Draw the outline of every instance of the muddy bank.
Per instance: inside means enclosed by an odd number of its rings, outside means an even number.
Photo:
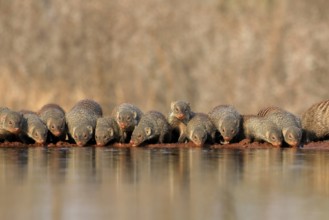
[[[245,140],[241,141],[242,142],[223,145],[219,144],[209,145],[205,145],[204,148],[215,149],[254,149],[273,148],[277,148],[272,145],[268,143],[261,143],[255,142],[249,143]],[[59,142],[55,144],[48,144],[44,145],[38,144],[24,144],[20,142],[3,142],[5,143],[0,143],[0,147],[15,147],[19,148],[30,147],[49,147],[53,148],[60,147],[79,147],[75,144],[73,144],[66,142]],[[169,143],[167,144],[152,144],[140,146],[140,147],[153,148],[200,148],[192,143],[185,143],[181,144],[175,143]],[[329,141],[323,141],[319,142],[312,142],[300,148],[301,149],[329,149]],[[123,148],[131,148],[134,147],[130,144],[125,144],[115,143],[104,147]],[[102,147],[95,145],[88,145],[87,147]],[[285,146],[282,147],[285,148]]]

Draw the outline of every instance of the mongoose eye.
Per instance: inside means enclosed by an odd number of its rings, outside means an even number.
[[[234,132],[233,128],[231,131],[232,135]]]
[[[11,120],[7,123],[10,125],[14,124],[13,123]]]
[[[51,125],[51,129],[55,129],[55,126],[53,125]]]
[[[290,133],[288,136],[289,139],[292,139],[293,137]]]
[[[176,112],[179,112],[179,109],[177,107],[173,110]]]
[[[272,141],[273,140],[275,140],[277,139],[273,136],[271,136]]]
[[[131,119],[130,115],[129,117],[128,115],[127,120],[130,121]]]
[[[87,134],[84,134],[83,137],[86,138],[87,138]]]
[[[98,139],[98,137],[99,136],[95,135],[95,138]]]
[[[225,128],[222,128],[222,132],[225,132]]]
[[[140,134],[136,137],[139,139],[143,138],[142,137],[142,135]]]

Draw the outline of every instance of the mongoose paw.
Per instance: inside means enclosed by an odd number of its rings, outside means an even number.
[[[244,139],[239,142],[239,143],[243,145],[246,145],[251,143],[251,140],[249,139]]]

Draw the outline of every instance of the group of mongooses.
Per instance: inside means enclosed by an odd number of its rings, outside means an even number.
[[[242,140],[266,142],[278,147],[283,146],[299,147],[312,141],[324,140],[329,138],[329,99],[312,105],[301,117],[301,118],[279,107],[268,107],[261,109],[256,115],[241,115],[232,105],[219,105],[213,108],[208,114],[202,113],[196,113],[192,111],[189,103],[185,101],[176,101],[171,103],[170,111],[167,117],[158,111],[151,111],[144,113],[135,105],[126,102],[115,107],[110,115],[104,117],[101,105],[93,100],[85,99],[78,102],[66,113],[58,104],[46,104],[39,111],[35,112],[24,110],[17,112],[5,107],[0,107],[0,141],[20,141],[24,143],[37,143],[41,144],[56,143],[60,141],[77,144],[78,146],[93,145],[103,146],[115,143],[130,143],[133,147],[153,143],[181,143],[192,142],[199,147],[205,144],[226,144],[239,142]]]

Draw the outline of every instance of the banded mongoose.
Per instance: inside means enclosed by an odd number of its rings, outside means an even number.
[[[18,112],[12,110],[6,107],[0,107],[0,135],[5,134],[11,133],[12,134],[18,134],[20,131],[22,126],[23,116]]]
[[[74,105],[69,112],[66,113],[66,120],[68,128],[68,131],[70,139],[73,139],[78,146],[85,146],[86,144],[94,139],[94,132],[96,124],[98,118],[102,117],[102,109],[100,105],[95,101],[89,99],[81,100]]]
[[[107,144],[113,140],[115,141],[119,141],[120,139],[120,130],[119,126],[116,121],[113,117],[100,117],[102,118],[98,118],[97,121],[95,132],[95,136],[96,144],[99,146],[103,146]]]
[[[321,140],[329,138],[329,100],[325,100],[314,104],[302,114],[302,127],[304,131],[304,138],[303,136],[305,143],[307,143],[313,141]]]
[[[21,141],[25,143],[32,143],[34,142],[40,144],[44,144],[46,143],[48,130],[46,125],[35,112],[27,111],[23,110],[19,112],[22,113],[23,117],[22,125],[22,129],[18,136]]]
[[[207,142],[212,144],[215,141],[216,129],[215,125],[212,122],[207,114],[201,113],[195,113],[195,114],[187,124],[186,132],[189,140],[191,141],[198,146],[202,146]]]
[[[211,120],[221,135],[222,138],[221,143],[223,144],[227,144],[231,142],[232,142],[233,138],[238,134],[241,128],[240,124],[241,120],[241,116],[240,114],[233,106],[229,105],[219,105],[215,107],[208,113],[208,114]]]
[[[160,143],[169,142],[171,137],[171,128],[165,117],[162,113],[155,111],[149,111],[142,116],[141,119],[138,124],[135,128],[132,134],[130,142],[133,146],[137,146],[147,141],[155,141],[156,143]]]
[[[172,128],[173,132],[177,132],[179,136],[178,139],[178,143],[180,143],[184,142],[187,138],[186,130],[186,126],[190,119],[193,117],[194,113],[192,111],[189,103],[184,101],[175,101],[171,103],[171,110],[168,117],[168,121]]]
[[[62,107],[56,104],[45,104],[38,112],[38,114],[40,118],[46,125],[49,131],[48,135],[47,136],[48,142],[52,142],[63,141],[66,139],[67,129],[66,127],[65,112]]]
[[[127,103],[123,103],[113,109],[111,116],[115,118],[120,128],[120,142],[122,143],[129,142],[130,140],[131,135],[136,125],[137,125],[141,118],[143,114],[141,110],[136,106],[132,104]]]
[[[262,109],[258,112],[258,116],[266,117],[267,119],[272,121],[282,132],[284,140],[287,144],[293,147],[297,147],[301,145],[302,131],[301,122],[299,118],[293,114],[279,107],[274,106],[270,106]]]
[[[264,141],[269,143],[275,146],[280,147],[283,139],[281,130],[271,121],[266,118],[260,116],[250,115],[245,115],[247,116],[242,116],[243,132],[243,136],[248,139],[252,141]]]

